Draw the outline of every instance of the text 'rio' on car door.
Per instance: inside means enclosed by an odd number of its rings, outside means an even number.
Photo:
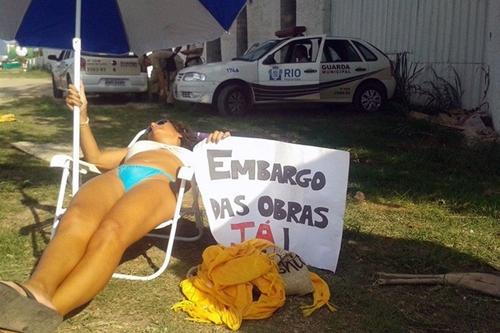
[[[319,100],[320,96],[319,89],[319,83],[320,75],[319,71],[320,59],[319,55],[325,39],[321,37],[310,38],[294,39],[280,47],[279,49],[260,60],[258,71],[258,84],[253,85],[256,101],[277,100],[283,99],[290,100]]]

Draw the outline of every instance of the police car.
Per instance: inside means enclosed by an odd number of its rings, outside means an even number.
[[[147,94],[148,84],[148,79],[146,70],[139,62],[138,57],[132,54],[127,54],[119,55],[82,52],[81,61],[81,79],[85,86],[86,93],[134,93],[140,96]],[[74,54],[73,50],[63,50],[57,58],[55,55],[49,55],[48,59],[54,61],[51,67],[52,75],[53,94],[55,98],[63,98],[63,92],[73,80]]]
[[[309,36],[300,35],[306,28],[296,27],[291,32],[283,31],[275,33],[279,38],[255,44],[242,56],[227,62],[213,63],[185,68],[179,72],[176,79],[175,94],[177,100],[195,103],[214,104],[221,114],[241,115],[248,111],[252,104],[282,101],[354,103],[358,109],[371,112],[379,110],[385,101],[393,96],[396,84],[391,61],[382,51],[364,40],[354,38],[330,37],[325,35]],[[295,37],[287,37],[291,33]]]

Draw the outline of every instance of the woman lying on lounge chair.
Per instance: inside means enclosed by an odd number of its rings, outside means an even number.
[[[11,282],[0,282],[0,329],[25,332],[50,332],[59,324],[65,314],[89,301],[105,287],[119,263],[123,253],[131,244],[140,239],[162,222],[172,218],[176,203],[176,193],[172,190],[178,169],[188,161],[190,152],[186,147],[191,149],[196,139],[192,132],[178,122],[163,120],[151,123],[148,132],[148,140],[139,141],[130,148],[105,151],[100,150],[91,131],[87,114],[87,102],[83,87],[79,94],[73,85],[69,87],[66,103],[68,107],[79,106],[81,111],[81,148],[87,161],[109,171],[92,179],[83,185],[71,202],[61,221],[55,236],[46,248],[30,279],[22,284]],[[209,135],[208,141],[215,143],[228,136],[229,132],[215,131]]]

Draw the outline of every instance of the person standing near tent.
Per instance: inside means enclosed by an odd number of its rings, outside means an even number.
[[[178,54],[181,48],[178,47],[174,50],[162,50],[154,51],[149,57],[151,61],[153,68],[151,75],[150,94],[157,94],[159,101],[168,105],[172,105],[174,103],[173,88],[177,73],[184,67],[184,62]]]
[[[166,104],[170,106],[174,104],[174,92],[173,92],[175,80],[178,72],[184,67],[184,62],[178,54],[182,47],[176,47],[169,56],[163,59],[162,65],[164,77],[164,81],[165,87],[164,87],[166,99]]]
[[[62,316],[93,299],[107,285],[127,248],[161,223],[172,218],[176,203],[176,176],[180,167],[190,163],[191,149],[197,141],[196,136],[185,126],[175,120],[163,120],[151,123],[147,132],[148,140],[137,141],[132,147],[110,150],[101,150],[92,134],[91,125],[87,112],[87,104],[83,84],[80,93],[70,84],[66,103],[69,108],[80,106],[81,134],[81,148],[86,160],[107,171],[84,184],[72,199],[53,238],[47,246],[31,277],[24,283],[0,282],[0,329],[27,332],[52,332],[62,320]],[[215,131],[208,136],[208,142],[216,143],[229,136],[229,132]]]

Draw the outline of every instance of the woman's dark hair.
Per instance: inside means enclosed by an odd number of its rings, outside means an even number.
[[[181,146],[190,150],[192,150],[194,146],[199,142],[198,138],[195,131],[194,133],[191,128],[183,123],[179,121],[175,120],[169,120],[176,130],[176,131],[182,135],[181,142]]]

